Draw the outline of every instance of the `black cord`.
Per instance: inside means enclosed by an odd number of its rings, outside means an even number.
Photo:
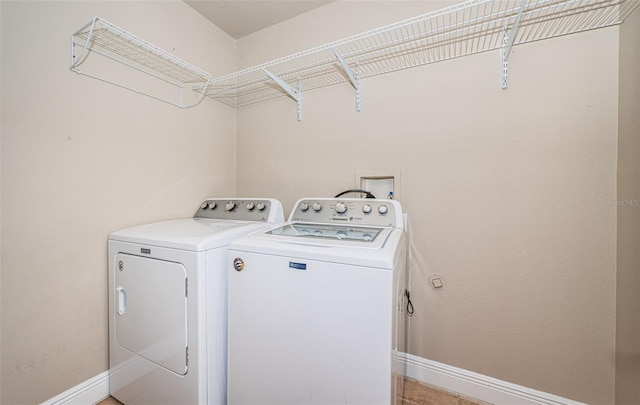
[[[409,316],[412,316],[414,312],[414,308],[410,298],[410,293],[406,288],[405,291],[405,295],[407,299],[407,312]]]
[[[345,191],[344,191],[336,195],[334,198],[337,198],[345,194],[350,193],[355,193],[357,192],[366,194],[366,198],[370,198],[374,199],[376,198],[373,194],[368,191],[361,189],[350,189]]]

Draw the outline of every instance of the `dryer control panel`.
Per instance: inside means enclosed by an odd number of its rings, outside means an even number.
[[[258,221],[274,223],[283,222],[282,205],[278,200],[272,199],[240,198],[234,199],[212,198],[204,201],[193,217],[198,218],[216,219],[233,220]]]
[[[290,222],[301,222],[341,224],[372,226],[380,226],[400,228],[404,228],[403,214],[400,203],[396,200],[380,199],[306,198],[297,202],[289,218]]]

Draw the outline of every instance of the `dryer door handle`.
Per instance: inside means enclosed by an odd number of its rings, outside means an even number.
[[[124,315],[126,311],[126,293],[123,287],[119,285],[116,289],[117,301],[117,313],[120,315]]]

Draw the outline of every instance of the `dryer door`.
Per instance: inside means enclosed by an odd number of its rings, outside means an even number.
[[[179,263],[119,253],[116,257],[114,300],[115,304],[115,337],[119,345],[151,361],[176,373],[183,375],[187,373],[187,275],[186,268]]]

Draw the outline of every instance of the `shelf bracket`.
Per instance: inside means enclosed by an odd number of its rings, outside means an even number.
[[[262,68],[263,72],[269,76],[269,77],[297,103],[297,120],[300,121],[302,120],[301,98],[302,94],[301,87],[301,81],[298,77],[298,84],[297,89],[294,88],[277,76],[266,70],[267,69]]]
[[[344,59],[335,49],[336,48],[331,48],[332,52],[333,52],[344,71],[350,81],[356,92],[356,111],[360,112],[360,96],[359,73],[359,67],[357,64],[354,72]]]
[[[503,26],[503,34],[502,57],[502,89],[506,89],[508,86],[508,66],[509,58],[512,48],[514,42],[517,34],[524,9],[525,8],[526,0],[523,0],[520,7],[513,26],[510,32],[507,26]]]

